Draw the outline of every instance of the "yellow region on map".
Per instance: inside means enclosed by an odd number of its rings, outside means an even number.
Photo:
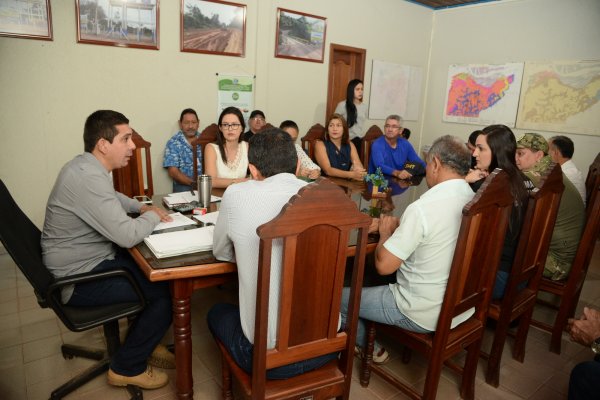
[[[564,123],[568,118],[585,111],[600,101],[600,76],[595,77],[592,81],[582,88],[576,88],[562,83],[558,77],[545,73],[539,73],[543,76],[534,77],[535,83],[529,86],[524,96],[524,110],[523,121],[529,122],[558,123]]]

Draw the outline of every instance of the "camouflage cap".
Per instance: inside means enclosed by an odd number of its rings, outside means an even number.
[[[546,155],[549,149],[548,144],[545,138],[541,135],[537,133],[526,133],[517,140],[517,148],[527,148],[533,151],[543,151]]]

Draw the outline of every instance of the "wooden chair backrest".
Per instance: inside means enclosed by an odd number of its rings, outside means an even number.
[[[203,162],[202,171],[205,171],[204,156],[205,152],[205,148],[208,143],[212,143],[217,141],[217,137],[219,130],[217,124],[213,123],[205,128],[198,137],[191,142],[191,145],[194,150],[194,154],[197,154],[197,146],[201,146],[201,150],[202,158]],[[197,182],[197,157],[194,157],[194,162],[193,166],[194,174],[194,182]]]
[[[462,220],[443,302],[433,342],[434,348],[443,349],[446,345],[451,329],[452,318],[474,307],[476,313],[472,316],[484,326],[496,272],[496,268],[499,263],[503,242],[513,202],[509,189],[509,181],[507,173],[496,168],[488,177],[470,202],[464,207]],[[456,336],[468,335],[469,324],[462,324],[454,328]]]
[[[358,148],[361,161],[364,167],[368,169],[368,164],[369,164],[371,148],[373,141],[383,135],[382,130],[376,125],[372,125],[367,131],[362,140],[360,150]]]
[[[587,202],[585,226],[567,279],[563,281],[554,281],[542,277],[538,290],[553,293],[561,298],[554,324],[550,325],[540,321],[535,321],[535,325],[552,333],[550,350],[559,354],[561,350],[561,338],[568,319],[573,316],[579,300],[580,295],[587,273],[597,238],[600,232],[600,152],[590,166],[586,182]]]
[[[510,323],[518,319],[519,323],[513,347],[513,358],[522,362],[525,354],[525,346],[534,307],[536,303],[539,284],[543,272],[552,234],[564,188],[562,171],[559,164],[551,164],[541,178],[539,188],[535,188],[529,195],[529,199],[523,210],[524,214],[518,244],[503,298],[490,302],[488,317],[498,321],[488,360],[488,367],[486,373],[486,382],[495,387],[499,386],[501,360],[504,346]],[[526,285],[525,289],[520,287]]]
[[[538,188],[533,189],[529,196],[529,200],[526,209],[513,264],[503,300],[502,307],[510,307],[517,295],[519,285],[523,282],[528,282],[527,287],[533,299],[536,297],[539,284],[543,271],[557,215],[560,202],[564,188],[562,171],[560,165],[552,163],[543,175]]]
[[[355,203],[344,194],[343,190],[326,178],[320,178],[317,182],[305,187],[287,203],[277,217],[256,229],[260,239],[259,264],[253,361],[252,388],[253,398],[264,398],[266,370],[279,366],[335,352],[343,352],[338,367],[346,378],[345,390],[349,391],[352,363],[368,231],[371,220],[367,215],[359,212]],[[267,350],[267,329],[272,245],[277,238],[283,242],[282,266],[277,344],[274,349]],[[350,232],[358,228],[358,239],[352,279],[347,327],[338,333],[339,314],[346,262],[346,255]]]
[[[302,147],[313,161],[315,160],[315,142],[318,140],[324,140],[325,136],[326,129],[321,124],[317,123],[311,127],[305,135],[301,139]]]
[[[149,197],[153,196],[153,186],[150,149],[151,143],[143,139],[139,133],[133,130],[132,140],[136,146],[127,166],[113,170],[113,182],[115,190],[129,197],[145,195]]]

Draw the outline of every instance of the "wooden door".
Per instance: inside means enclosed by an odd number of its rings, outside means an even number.
[[[326,114],[325,119],[333,113],[338,103],[345,99],[347,86],[348,82],[353,79],[359,79],[364,81],[364,76],[366,53],[366,49],[355,48],[331,43],[330,48],[329,72]]]

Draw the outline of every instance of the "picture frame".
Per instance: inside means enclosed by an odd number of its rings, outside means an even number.
[[[314,62],[323,63],[326,38],[326,18],[301,12],[278,8],[277,11],[277,23],[275,49],[275,57]]]
[[[77,38],[78,43],[159,50],[159,0],[124,1],[114,3],[109,0],[76,0]]]
[[[219,0],[181,0],[181,8],[180,39],[182,52],[200,53],[241,57],[245,57],[246,21],[246,5]]]
[[[51,6],[49,0],[2,0],[0,3],[0,36],[45,40],[52,41],[53,37],[51,15]]]

